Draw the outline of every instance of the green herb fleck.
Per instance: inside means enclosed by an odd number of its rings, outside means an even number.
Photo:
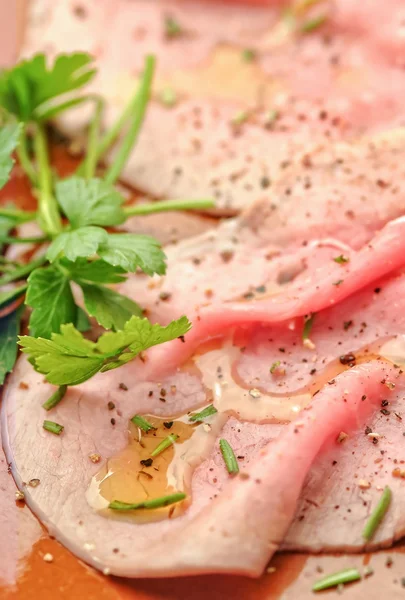
[[[302,33],[310,33],[316,30],[320,27],[325,23],[327,19],[326,15],[321,15],[305,22],[301,27],[300,29]]]
[[[270,368],[270,373],[273,374],[277,369],[280,366],[281,362],[279,361],[275,361]]]
[[[152,430],[154,430],[157,428],[152,425],[145,419],[139,415],[135,415],[131,418],[131,422],[133,423],[143,431],[146,433]]]
[[[193,414],[189,417],[189,421],[194,422],[200,422],[204,420],[204,419],[213,415],[217,413],[217,409],[211,404],[198,413]]]
[[[244,48],[242,52],[242,57],[245,62],[252,62],[257,58],[257,54],[255,50],[250,48]]]
[[[235,115],[231,121],[232,126],[240,126],[246,122],[248,120],[249,116],[249,112],[247,111],[241,111]]]
[[[178,101],[178,97],[176,92],[173,88],[169,87],[165,87],[161,92],[159,97],[162,104],[167,107],[171,108],[176,105]]]
[[[333,282],[333,285],[336,286],[340,286],[343,282],[345,280],[339,279],[341,280],[337,280],[336,282]]]
[[[344,264],[348,262],[349,262],[350,259],[347,257],[343,255],[339,255],[339,256],[333,258],[334,261],[339,264]]]
[[[239,472],[239,468],[237,460],[233,450],[228,441],[224,439],[220,439],[219,444],[222,455],[227,469],[229,474],[235,474]]]
[[[164,21],[164,26],[165,34],[167,38],[175,38],[180,36],[184,34],[184,29],[180,24],[173,16],[167,15]]]
[[[309,338],[312,328],[315,317],[315,312],[310,315],[305,316],[304,321],[304,325],[303,329],[302,338],[304,340]]]
[[[43,428],[47,431],[52,433],[56,435],[60,435],[63,431],[65,427],[59,424],[48,420],[44,420],[43,424]]]
[[[186,494],[182,493],[175,493],[173,494],[157,498],[151,500],[147,500],[132,504],[123,502],[116,500],[112,501],[109,505],[109,509],[124,511],[144,509],[155,509],[165,507],[178,502],[182,501],[186,498]]]
[[[379,502],[370,517],[363,530],[362,535],[365,540],[370,541],[379,526],[385,515],[388,509],[391,502],[392,497],[392,493],[390,488],[386,486],[383,491],[382,495]]]
[[[53,408],[62,400],[65,395],[67,390],[67,386],[63,385],[58,388],[45,403],[42,404],[42,407],[47,411]]]
[[[361,579],[361,576],[357,568],[349,568],[344,570],[343,570],[327,576],[319,580],[313,585],[312,590],[315,592],[320,591],[343,584],[352,582]]]
[[[164,439],[163,439],[161,443],[151,452],[151,457],[155,457],[161,453],[175,443],[179,437],[179,436],[175,434],[171,434]]]

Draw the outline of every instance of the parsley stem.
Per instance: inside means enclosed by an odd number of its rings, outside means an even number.
[[[94,176],[97,165],[97,148],[99,137],[103,107],[104,104],[102,98],[95,98],[95,111],[89,127],[89,134],[87,148],[87,155],[84,161],[84,176],[88,179]]]
[[[220,439],[219,444],[222,455],[227,469],[229,474],[235,474],[239,472],[239,466],[235,455],[233,450],[228,441],[224,439]]]
[[[27,264],[15,265],[13,269],[8,272],[3,274],[0,278],[0,285],[4,285],[11,282],[16,281],[23,279],[35,269],[40,266],[46,261],[46,257],[44,256]],[[2,270],[1,266],[0,270]]]
[[[42,227],[46,233],[53,235],[58,234],[62,228],[61,218],[56,200],[53,195],[52,188],[52,174],[49,160],[45,130],[44,126],[40,123],[37,123],[34,139],[34,145],[38,168],[39,200],[39,214]]]
[[[19,238],[11,236],[0,236],[0,243],[5,244],[18,244],[35,243],[33,244],[49,241],[49,236],[39,236]]]
[[[154,457],[158,455],[176,442],[179,436],[175,434],[170,434],[170,435],[163,439],[161,443],[151,452],[151,456]]]
[[[19,223],[22,223],[36,220],[37,213],[34,211],[26,211],[1,207],[0,208],[0,217],[5,217],[14,220]]]
[[[365,540],[370,541],[381,522],[385,515],[388,509],[391,502],[392,497],[392,493],[390,488],[386,486],[383,492],[379,502],[370,517],[363,530],[362,535]]]
[[[211,404],[205,408],[201,411],[190,416],[189,419],[190,422],[200,422],[207,418],[208,417],[213,415],[217,413],[217,409]]]
[[[137,204],[137,205],[124,208],[124,211],[127,217],[140,215],[144,215],[166,211],[189,210],[195,210],[211,208],[215,206],[214,200],[210,199],[198,199],[194,200],[173,200],[154,202],[142,204]]]
[[[67,385],[61,385],[50,397],[47,401],[42,404],[42,407],[47,411],[53,408],[62,400],[66,393],[67,389]]]
[[[36,186],[37,184],[37,175],[33,164],[29,156],[28,147],[28,141],[27,136],[26,127],[22,127],[19,140],[19,143],[17,147],[17,154],[19,162],[25,173],[28,177],[33,185]]]
[[[112,184],[117,180],[120,175],[123,168],[136,141],[144,119],[148,102],[150,97],[151,89],[155,68],[155,57],[149,54],[145,60],[145,66],[144,71],[133,106],[133,114],[132,121],[113,162],[107,172],[105,178],[106,182]]]
[[[186,493],[175,493],[173,494],[149,500],[142,501],[137,503],[127,503],[116,500],[112,501],[109,505],[109,509],[124,511],[142,509],[155,509],[165,507],[175,503],[178,503],[186,498]]]
[[[357,568],[349,568],[344,570],[343,570],[327,576],[319,580],[313,585],[312,590],[315,592],[320,591],[343,584],[352,582],[361,579],[361,576]]]

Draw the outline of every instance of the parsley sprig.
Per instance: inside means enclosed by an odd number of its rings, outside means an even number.
[[[66,387],[86,381],[96,373],[121,366],[151,346],[183,336],[191,326],[185,316],[164,327],[142,318],[142,308],[132,299],[124,296],[111,286],[123,282],[129,274],[141,270],[149,276],[166,273],[165,255],[157,240],[149,236],[116,232],[113,227],[121,225],[130,217],[159,211],[208,208],[214,206],[211,200],[172,200],[127,207],[121,193],[114,187],[139,136],[150,97],[155,68],[155,58],[147,55],[138,87],[123,112],[108,131],[102,130],[104,102],[101,97],[83,92],[96,73],[92,57],[85,53],[60,54],[51,65],[41,53],[0,74],[0,107],[3,111],[3,126],[0,130],[0,188],[7,182],[13,166],[12,152],[16,151],[20,164],[30,181],[39,204],[36,211],[23,211],[12,206],[0,207],[0,244],[33,243],[37,246],[35,257],[28,262],[12,262],[3,257],[0,263],[0,310],[10,313],[0,320],[0,382],[13,367],[17,352],[17,338],[23,303],[30,308],[29,336],[21,336],[19,343],[36,370],[44,374],[49,382],[60,387],[45,408],[50,408],[65,395]],[[47,122],[52,118],[84,102],[91,102],[94,110],[89,126],[86,155],[74,175],[62,179],[55,173],[50,161]],[[13,229],[28,221],[36,221],[43,233],[26,239],[12,234]],[[93,317],[107,331],[95,343],[85,339],[81,334],[91,328],[89,317]],[[113,161],[104,169],[101,161],[114,144],[116,147]],[[82,289],[83,305],[78,306],[74,287]],[[15,287],[3,290],[1,286],[14,283]]]

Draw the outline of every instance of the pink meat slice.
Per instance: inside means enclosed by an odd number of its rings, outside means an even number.
[[[401,218],[387,224],[367,245],[357,252],[350,253],[348,262],[342,265],[330,260],[315,271],[291,284],[284,293],[278,294],[273,298],[249,302],[228,302],[201,308],[193,321],[193,327],[183,340],[175,340],[163,346],[156,347],[150,352],[147,367],[149,376],[156,376],[164,369],[170,369],[182,363],[195,349],[201,342],[210,338],[222,335],[230,328],[251,323],[274,323],[313,313],[338,303],[377,279],[395,271],[403,266],[405,253],[405,239],[404,234],[405,220]]]
[[[403,391],[398,371],[382,361],[371,361],[336,377],[336,386],[325,387],[315,398],[311,406],[300,414],[297,421],[285,427],[281,433],[278,426],[242,423],[230,418],[222,434],[234,445],[236,451],[247,453],[247,464],[241,475],[230,481],[216,448],[207,463],[201,465],[193,477],[193,503],[183,516],[176,519],[142,526],[106,519],[95,513],[86,502],[84,493],[91,476],[98,468],[87,457],[94,450],[105,456],[125,446],[127,418],[138,407],[133,395],[122,403],[122,415],[112,430],[106,408],[108,391],[101,403],[96,380],[85,389],[75,388],[56,410],[55,418],[65,423],[66,429],[62,437],[51,436],[42,430],[43,412],[39,405],[49,394],[49,387],[38,374],[27,370],[26,359],[20,359],[6,391],[2,419],[5,450],[17,483],[21,486],[34,477],[41,480],[36,488],[25,487],[28,505],[54,535],[81,558],[98,568],[122,576],[168,576],[215,572],[240,573],[252,576],[260,575],[269,559],[280,544],[292,519],[304,479],[323,444],[334,440],[341,430],[350,431],[375,411],[383,398],[393,399]],[[381,380],[396,382],[396,390],[388,390]],[[29,388],[21,392],[20,381],[28,382]],[[213,477],[211,485],[207,485],[207,473]]]
[[[155,196],[215,196],[218,210],[224,213],[235,213],[245,206],[271,195],[267,181],[277,179],[287,163],[320,142],[356,136],[364,132],[404,124],[402,99],[404,93],[402,20],[403,10],[400,0],[390,0],[381,7],[371,0],[360,4],[352,0],[335,3],[323,2],[320,10],[327,15],[326,25],[308,35],[296,35],[284,29],[281,2],[255,7],[229,3],[136,0],[131,2],[123,0],[82,1],[79,6],[71,0],[54,3],[49,0],[36,0],[31,3],[30,18],[23,51],[25,55],[44,50],[49,54],[80,49],[92,52],[98,58],[101,74],[93,88],[108,97],[107,125],[122,108],[140,71],[144,53],[155,52],[159,61],[158,86],[176,79],[176,73],[194,74],[198,83],[198,73],[212,64],[215,49],[227,44],[240,49],[252,48],[258,51],[258,58],[246,73],[246,84],[242,88],[255,90],[248,102],[223,85],[223,75],[213,75],[206,90],[190,82],[181,92],[179,104],[170,109],[152,101],[144,130],[124,174],[129,183]],[[167,14],[177,19],[189,34],[168,40],[164,34],[164,22]],[[60,125],[73,135],[88,117],[75,114]],[[235,128],[231,121],[242,110],[247,110],[250,116],[241,127]],[[278,116],[269,127],[268,110],[278,110]],[[239,71],[232,63],[227,72]],[[240,69],[247,68],[241,57]]]

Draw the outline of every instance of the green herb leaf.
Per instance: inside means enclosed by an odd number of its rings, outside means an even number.
[[[11,371],[15,363],[17,355],[17,342],[20,323],[23,311],[23,307],[19,307],[17,310],[0,319],[0,384],[3,384],[7,373]]]
[[[239,472],[239,466],[235,455],[233,450],[228,441],[224,439],[220,439],[219,444],[220,448],[227,470],[229,474],[235,474]]]
[[[55,407],[62,400],[65,395],[67,390],[67,386],[63,385],[58,388],[45,403],[42,404],[42,407],[47,411]]]
[[[155,457],[161,453],[172,445],[176,443],[176,442],[179,437],[177,434],[169,434],[168,436],[161,441],[155,449],[151,452],[151,457]]]
[[[77,308],[74,301],[70,286],[69,279],[57,268],[51,266],[46,268],[40,268],[33,271],[28,278],[28,288],[26,298],[26,304],[32,307],[33,309],[30,319],[30,333],[36,337],[50,338],[53,332],[59,332],[62,324],[70,322],[75,322]]]
[[[93,59],[87,53],[77,52],[76,53],[59,55],[50,69],[47,68],[45,54],[38,54],[30,59],[21,61],[12,69],[3,71],[0,80],[0,104],[23,121],[35,120],[41,118],[41,111],[44,112],[49,106],[50,101],[66,93],[82,87],[93,77],[96,71],[89,66]]]
[[[217,409],[211,404],[198,413],[196,413],[190,416],[189,419],[190,422],[199,422],[217,413]]]
[[[133,315],[142,316],[142,309],[131,299],[103,286],[80,283],[83,292],[86,309],[89,315],[95,317],[98,323],[106,329],[122,330],[127,322]]]
[[[186,493],[175,493],[173,494],[149,500],[142,501],[137,503],[127,503],[116,500],[112,501],[109,505],[109,509],[124,511],[144,509],[155,509],[165,507],[175,503],[178,503],[186,498]]]
[[[0,130],[0,188],[2,188],[8,180],[14,163],[14,161],[11,156],[17,145],[20,133],[21,126],[18,124],[10,124],[3,126]]]
[[[85,281],[86,282],[110,284],[119,283],[125,281],[125,271],[120,267],[115,267],[101,259],[90,261],[83,258],[79,258],[74,262],[64,259],[61,260],[62,267],[68,270],[70,275],[70,278],[79,283]]]
[[[126,217],[121,207],[124,201],[123,197],[113,186],[106,183],[100,179],[94,178],[88,180],[74,176],[57,183],[56,188],[56,198],[63,211],[69,220],[72,228],[75,229],[89,225],[110,226],[118,225],[124,222]]]
[[[139,268],[149,275],[157,274],[162,275],[166,273],[165,256],[158,241],[150,236],[133,234],[109,234],[107,240],[102,242],[98,250],[99,256],[112,265],[121,267],[127,272],[134,272]]]
[[[383,492],[379,502],[370,517],[363,530],[362,535],[364,539],[368,541],[371,540],[375,532],[379,526],[387,511],[391,502],[392,498],[392,493],[390,488],[386,486]]]
[[[91,328],[91,324],[85,312],[81,307],[77,306],[77,311],[75,325],[79,332],[86,332],[90,330]]]
[[[28,354],[37,371],[44,374],[49,382],[55,385],[76,385],[85,381],[99,371],[106,371],[120,366],[150,347],[176,338],[186,333],[191,325],[185,316],[165,327],[156,324],[152,325],[148,320],[133,316],[126,324],[123,331],[105,333],[98,339],[97,343],[86,340],[72,324],[61,325],[61,333],[52,333],[51,340],[29,336],[19,336],[19,343],[24,353]]]
[[[107,242],[109,237],[107,232],[102,228],[94,226],[87,226],[76,230],[59,234],[54,240],[49,247],[46,255],[49,261],[53,262],[60,257],[64,256],[73,262],[78,258],[83,257],[90,257],[96,254],[100,244]]]
[[[63,431],[65,427],[55,422],[53,422],[48,420],[44,420],[43,424],[43,428],[48,431],[56,435],[60,435]]]
[[[131,419],[132,423],[133,423],[143,431],[146,433],[152,430],[156,430],[156,427],[152,426],[148,421],[139,415],[134,415]]]
[[[361,579],[361,576],[357,568],[349,568],[344,570],[343,570],[327,576],[319,580],[313,585],[312,590],[315,592],[320,591],[343,584],[352,582]]]

